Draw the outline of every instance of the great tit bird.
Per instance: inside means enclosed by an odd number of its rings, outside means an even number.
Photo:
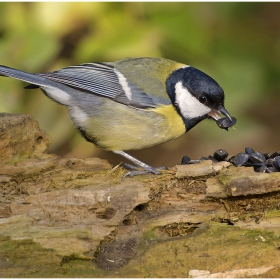
[[[149,147],[172,140],[184,134],[201,121],[209,117],[217,121],[221,118],[219,113],[223,114],[231,124],[232,118],[224,106],[224,91],[215,80],[201,71],[191,66],[172,61],[168,59],[143,57],[144,58],[130,58],[114,62],[98,63],[88,63],[68,67],[49,73],[39,73],[31,74],[4,66],[0,66],[0,75],[12,77],[30,83],[25,88],[40,88],[50,98],[59,103],[68,107],[71,119],[84,138],[101,148],[121,155],[144,169],[144,171],[131,171],[130,175],[141,174],[145,172],[160,174],[160,171],[146,164],[131,156],[124,151]]]

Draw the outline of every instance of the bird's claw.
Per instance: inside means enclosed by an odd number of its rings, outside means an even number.
[[[160,167],[156,169],[156,168],[151,167],[141,170],[139,170],[139,167],[130,164],[124,163],[122,163],[121,166],[122,166],[126,169],[130,170],[130,171],[124,174],[122,178],[123,181],[128,175],[131,178],[137,175],[141,175],[145,174],[150,173],[157,175],[161,174],[162,173],[158,170],[165,170],[168,168],[164,167]]]

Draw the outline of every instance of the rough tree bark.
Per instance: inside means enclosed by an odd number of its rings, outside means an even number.
[[[267,174],[263,173],[256,173],[250,168],[230,166],[227,162],[214,164],[210,161],[204,161],[199,164],[173,167],[159,175],[145,175],[121,180],[125,170],[118,166],[113,168],[107,161],[97,158],[78,159],[74,158],[63,158],[46,152],[51,140],[31,116],[19,114],[0,114],[0,277],[250,277],[280,277],[280,173]]]

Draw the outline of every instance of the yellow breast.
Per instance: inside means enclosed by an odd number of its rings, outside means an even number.
[[[178,114],[173,105],[164,105],[157,108],[147,109],[137,109],[106,99],[102,107],[95,111],[94,116],[87,120],[85,124],[87,137],[100,147],[109,150],[126,150],[141,149],[163,143],[179,137],[186,132],[186,128],[182,119]]]

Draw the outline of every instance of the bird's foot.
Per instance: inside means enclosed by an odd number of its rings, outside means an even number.
[[[167,168],[165,167],[154,168],[150,166],[146,166],[146,168],[141,170],[139,170],[140,168],[136,166],[130,164],[124,163],[122,163],[121,166],[128,170],[130,170],[129,172],[125,173],[121,180],[123,180],[128,176],[132,178],[133,177],[137,175],[141,175],[145,174],[150,173],[157,175],[161,174],[162,173],[158,170],[167,170]]]

